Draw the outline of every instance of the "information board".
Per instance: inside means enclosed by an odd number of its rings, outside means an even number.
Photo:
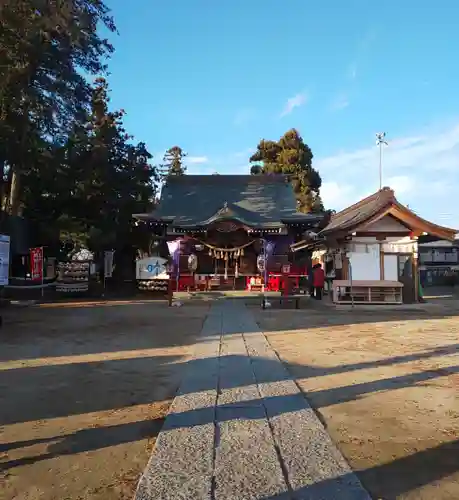
[[[10,248],[10,236],[6,235],[0,235],[0,286],[4,286],[8,285],[9,281],[9,270]]]
[[[167,260],[160,257],[154,256],[142,259],[136,261],[136,279],[139,280],[162,279],[169,279],[166,268]]]

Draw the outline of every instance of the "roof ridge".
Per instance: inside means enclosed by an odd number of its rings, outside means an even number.
[[[346,208],[340,211],[333,215],[333,217],[337,217],[345,214],[371,201],[375,200],[378,196],[382,194],[391,193],[391,197],[395,200],[394,192],[391,188],[387,187],[383,187],[383,188],[361,200]]]

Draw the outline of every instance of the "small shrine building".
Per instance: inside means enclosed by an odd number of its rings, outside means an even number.
[[[173,262],[173,280],[180,291],[191,288],[206,289],[248,289],[279,290],[281,275],[286,274],[298,282],[299,278],[306,275],[308,263],[304,253],[301,259],[291,251],[291,246],[304,239],[308,232],[318,233],[325,223],[325,214],[306,214],[297,212],[295,195],[291,184],[285,175],[185,175],[169,177],[162,190],[159,204],[153,213],[133,215],[137,221],[147,224],[156,237],[166,243]],[[165,253],[166,245],[159,245],[158,254]]]
[[[313,261],[322,263],[333,287],[333,297],[335,302],[346,302],[350,300],[378,303],[410,303],[419,301],[418,238],[423,235],[429,235],[441,240],[454,241],[457,230],[437,225],[420,217],[397,200],[393,190],[387,186],[372,195],[333,215],[315,239],[308,237],[292,245],[292,251],[310,249]]]

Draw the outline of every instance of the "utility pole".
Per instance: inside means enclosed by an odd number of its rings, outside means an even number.
[[[379,146],[379,188],[381,191],[382,187],[382,149],[384,145],[388,145],[387,141],[385,140],[386,134],[385,132],[381,132],[376,134],[376,145]]]

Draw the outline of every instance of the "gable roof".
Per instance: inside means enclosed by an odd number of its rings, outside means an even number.
[[[358,228],[369,224],[378,220],[386,215],[391,215],[413,230],[418,230],[450,241],[454,240],[457,230],[437,225],[430,222],[422,218],[417,215],[407,207],[398,202],[396,198],[393,190],[388,187],[385,187],[368,197],[333,215],[332,216],[328,225],[321,231],[321,235],[326,236],[333,233],[350,232]]]
[[[140,219],[162,220],[170,223],[174,226],[183,228],[192,227],[204,227],[216,221],[233,219],[251,227],[262,228],[282,227],[284,223],[297,222],[314,224],[320,222],[323,218],[323,214],[301,214],[296,211],[296,201],[293,188],[286,177],[281,175],[185,175],[181,176],[171,176],[163,188],[159,205],[156,211],[151,214],[138,214],[133,216]]]

